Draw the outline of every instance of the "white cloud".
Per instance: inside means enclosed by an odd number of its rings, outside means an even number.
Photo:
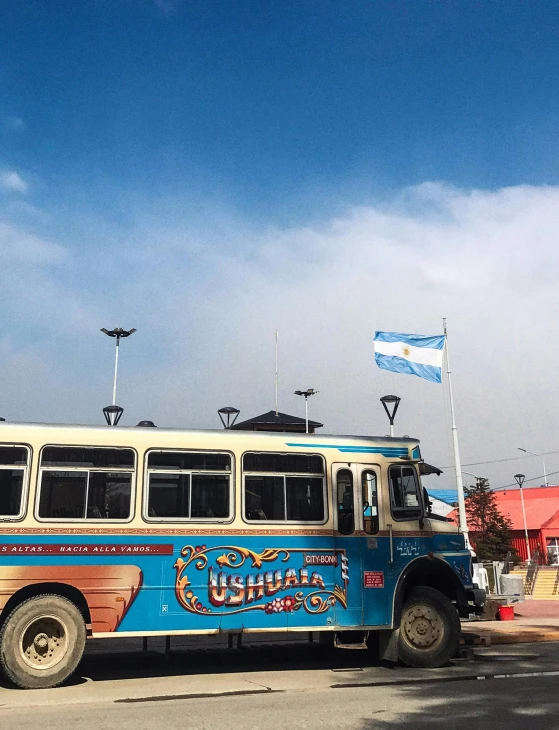
[[[0,171],[0,187],[7,191],[12,192],[27,193],[29,188],[28,184],[17,171],[11,170]]]
[[[387,424],[378,397],[392,391],[403,397],[397,419],[397,432],[420,436],[427,460],[442,465],[451,463],[444,387],[376,369],[371,341],[375,329],[440,334],[443,315],[448,319],[458,423],[464,462],[515,456],[517,446],[544,451],[554,449],[559,422],[559,392],[556,387],[559,254],[555,239],[559,224],[559,188],[522,186],[494,191],[464,191],[433,182],[405,190],[388,204],[356,207],[319,225],[255,230],[252,223],[233,219],[193,227],[188,218],[170,228],[166,216],[145,218],[109,243],[82,242],[70,256],[43,238],[21,246],[0,243],[0,256],[11,257],[7,291],[0,295],[7,316],[3,329],[9,333],[14,309],[17,326],[28,332],[40,326],[51,338],[40,355],[48,398],[18,402],[21,374],[10,374],[15,355],[0,364],[7,384],[6,406],[28,418],[76,417],[76,402],[80,403],[81,420],[96,420],[110,392],[112,350],[97,331],[100,326],[138,327],[138,332],[123,345],[118,394],[128,423],[151,417],[160,425],[219,426],[216,409],[228,404],[242,408],[241,419],[269,410],[274,406],[274,329],[280,331],[280,409],[301,414],[302,405],[292,391],[313,386],[320,391],[310,405],[311,417],[325,422],[325,432],[386,434]],[[539,474],[538,459],[479,468],[495,485],[509,482],[519,467],[529,476]],[[559,456],[549,456],[548,471],[559,470]],[[453,486],[450,471],[438,480],[439,486]],[[32,277],[25,261],[40,261]],[[63,396],[68,387],[73,394],[71,401]]]
[[[63,261],[66,255],[64,248],[57,244],[53,243],[0,219],[0,260],[5,267],[8,263],[13,263],[27,266],[57,263]]]

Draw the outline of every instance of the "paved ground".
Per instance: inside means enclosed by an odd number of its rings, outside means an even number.
[[[82,676],[73,686],[39,692],[0,689],[0,727],[4,730],[79,728],[85,730],[136,730],[158,727],[168,730],[212,729],[245,730],[275,728],[336,728],[352,730],[460,730],[517,730],[528,728],[559,730],[559,705],[556,688],[559,671],[559,644],[539,644],[481,649],[473,662],[457,662],[441,670],[392,669],[363,662],[367,652],[346,652],[354,655],[354,664],[340,667],[336,655],[317,647],[264,648],[256,649],[177,652],[169,660],[153,652],[138,662],[138,653],[126,655],[90,655],[84,662]],[[134,679],[114,679],[127,663],[127,674],[134,665]]]
[[[492,644],[545,641],[559,641],[559,601],[536,601],[530,599],[514,606],[515,614],[515,621],[480,621],[461,624],[465,633],[471,633],[490,638]]]
[[[559,621],[559,599],[555,600],[539,600],[527,599],[515,607],[515,615],[524,618],[557,618]]]
[[[4,685],[0,690],[0,710],[15,710],[19,708],[89,704],[181,696],[227,695],[238,692],[287,692],[305,690],[319,690],[356,684],[371,686],[406,685],[418,682],[432,683],[499,674],[538,673],[559,672],[559,643],[509,645],[477,649],[473,660],[454,660],[449,667],[433,670],[417,670],[378,663],[373,652],[335,650],[308,643],[246,645],[243,649],[228,649],[221,646],[198,648],[176,645],[170,655],[165,656],[163,642],[153,640],[151,651],[143,653],[139,642],[121,640],[120,652],[88,651],[73,680],[66,686],[49,690],[17,690]],[[4,727],[0,714],[0,727]]]

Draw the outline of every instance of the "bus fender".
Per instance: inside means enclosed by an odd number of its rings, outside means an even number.
[[[459,577],[448,564],[440,558],[421,556],[408,563],[400,575],[398,581],[394,595],[393,608],[392,627],[399,627],[402,609],[407,592],[414,586],[427,586],[439,591],[450,599],[461,615],[467,609],[468,601],[466,590]]]

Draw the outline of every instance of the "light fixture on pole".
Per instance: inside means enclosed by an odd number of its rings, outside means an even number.
[[[111,331],[101,327],[102,332],[110,337],[115,338],[116,342],[115,357],[114,376],[112,398],[112,404],[103,409],[104,414],[108,425],[116,426],[122,414],[123,409],[116,405],[116,398],[118,363],[120,339],[128,337],[136,331],[135,327],[128,331],[121,328],[115,328]]]
[[[548,487],[547,474],[545,464],[545,462],[542,455],[528,450],[520,447],[518,447],[518,451],[519,449],[525,453],[539,457],[542,461],[543,470],[544,482],[545,487]]]
[[[480,485],[479,484],[482,480],[482,478],[473,473],[463,470],[462,471],[463,474],[467,474],[474,477],[476,480],[476,486]]]
[[[397,396],[393,395],[386,395],[380,398],[381,403],[382,403],[389,420],[390,426],[390,436],[393,437],[394,435],[394,421],[397,410],[401,400],[401,398]],[[388,410],[390,406],[391,410]]]
[[[123,412],[123,408],[114,404],[103,408],[103,412],[108,426],[116,426],[121,418]]]
[[[531,562],[531,553],[529,543],[528,533],[526,519],[525,508],[523,494],[523,485],[525,478],[525,474],[515,474],[514,477],[518,485],[520,490],[522,509],[523,514],[524,528],[526,544],[528,561]]]
[[[298,390],[293,393],[300,396],[304,396],[305,400],[305,431],[308,435],[309,430],[308,427],[308,397],[318,393],[318,391],[315,391],[312,387],[304,391]]]
[[[223,407],[218,410],[218,414],[225,429],[231,428],[234,424],[240,412],[240,410],[234,407]]]

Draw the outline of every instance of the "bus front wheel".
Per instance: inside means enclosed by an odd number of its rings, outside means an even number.
[[[78,608],[70,601],[58,595],[41,595],[30,598],[18,605],[7,618],[0,633],[0,664],[7,677],[18,686],[26,689],[55,687],[65,681],[75,670],[81,659],[85,645],[86,631],[84,620]]]
[[[402,610],[398,646],[398,656],[403,663],[411,667],[422,668],[431,668],[445,666],[458,651],[461,631],[458,613],[448,598],[439,591],[428,587],[420,586],[411,589],[406,599]]]

